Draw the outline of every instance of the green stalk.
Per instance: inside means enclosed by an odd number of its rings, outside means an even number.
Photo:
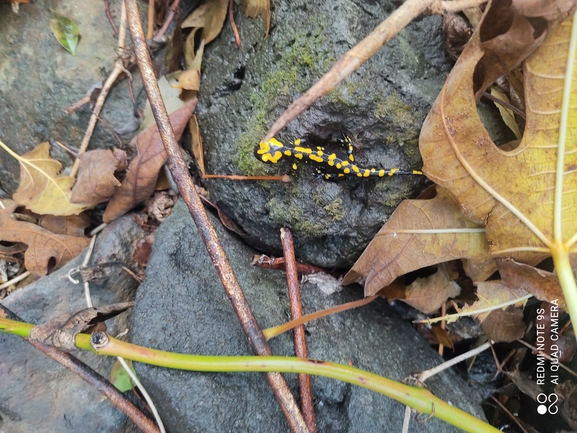
[[[569,258],[569,253],[568,249],[562,246],[552,251],[552,255],[556,272],[560,282],[572,322],[574,331],[577,335],[577,286],[571,266]]]
[[[497,433],[499,430],[467,413],[439,399],[426,389],[407,385],[349,366],[328,362],[299,358],[271,356],[209,356],[172,353],[139,346],[108,337],[109,341],[96,351],[92,347],[90,343],[91,336],[86,334],[78,334],[75,341],[78,348],[93,351],[100,355],[120,356],[127,359],[152,365],[184,370],[208,372],[279,372],[312,374],[336,379],[366,388],[390,397],[422,413],[430,414],[468,432],[475,433]],[[0,318],[0,331],[11,333],[26,338],[34,325]]]

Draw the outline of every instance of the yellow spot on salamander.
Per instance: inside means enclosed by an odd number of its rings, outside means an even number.
[[[365,169],[363,173],[363,177],[368,177],[370,176],[370,172],[371,172],[369,169]]]
[[[341,163],[343,167],[345,167],[349,165],[349,162],[345,160],[346,161],[342,161]]]
[[[318,150],[317,153],[317,155],[322,157],[323,156],[323,152],[322,150]]]
[[[312,153],[312,149],[304,147],[296,146],[295,146],[294,150],[295,152],[299,152],[305,154],[310,154]]]
[[[356,165],[352,165],[351,167],[352,169],[355,173],[359,173],[360,171],[360,170]]]
[[[412,173],[415,175],[423,175],[422,171],[417,170],[413,170]]]
[[[284,153],[284,156],[289,156],[289,158],[292,154],[291,150],[286,150],[282,153]]]
[[[397,168],[393,168],[391,170],[390,168],[388,175],[390,176],[392,176],[398,171],[400,170]]]
[[[383,169],[379,170],[378,175],[379,177],[383,177],[385,175],[385,171],[386,170]]]
[[[354,162],[355,159],[354,156],[355,155],[349,154],[349,157],[348,157],[351,162]]]
[[[343,171],[345,174],[350,174],[351,172],[352,171],[348,168],[344,168]]]
[[[310,154],[309,157],[309,159],[318,163],[322,163],[324,162],[323,158],[314,154]]]
[[[292,165],[292,169],[295,170],[297,170],[298,166],[296,163],[293,163]]]
[[[299,153],[295,153],[294,156],[294,157],[298,159],[302,159],[303,158],[303,154]]]

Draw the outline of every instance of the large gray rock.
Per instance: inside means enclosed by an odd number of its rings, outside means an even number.
[[[116,433],[127,421],[123,413],[83,380],[37,350],[21,338],[0,332],[0,431],[8,433],[79,433]],[[117,220],[107,227],[97,241],[91,263],[112,263],[112,272],[98,284],[91,283],[91,293],[93,304],[97,306],[133,300],[136,281],[120,268],[122,264],[129,265],[137,242],[144,234],[132,217],[128,216]],[[80,265],[83,259],[83,254],[57,271],[15,292],[3,300],[2,304],[30,323],[39,324],[59,316],[86,308],[83,284],[74,285],[66,277],[69,270]],[[75,355],[105,377],[109,377],[114,358],[98,356],[91,352],[77,351]],[[109,331],[113,336],[126,329],[128,313],[124,313],[107,323]]]
[[[202,134],[207,168],[210,173],[227,174],[280,174],[290,172],[290,163],[272,167],[255,160],[253,151],[268,127],[287,107],[322,76],[338,58],[368,34],[399,5],[394,1],[354,3],[347,0],[325,1],[271,1],[271,32],[265,40],[263,20],[249,20],[239,12],[235,16],[241,35],[242,46],[236,49],[229,26],[225,26],[219,38],[207,46],[203,60],[203,77],[197,112]],[[278,138],[283,139],[303,137],[318,145],[340,138],[342,133],[348,133],[356,144],[356,162],[362,166],[419,168],[421,163],[417,145],[420,126],[441,87],[450,64],[444,52],[440,16],[428,16],[416,20],[338,87],[289,124]],[[350,266],[403,198],[409,197],[422,178],[416,177],[395,177],[373,180],[350,178],[337,182],[329,182],[316,178],[312,167],[305,167],[290,183],[272,182],[251,183],[206,179],[206,186],[223,211],[238,222],[249,235],[249,241],[262,249],[280,251],[278,229],[285,224],[294,231],[297,255],[304,261],[329,268]]]
[[[212,355],[252,355],[249,346],[185,206],[179,202],[171,215],[159,228],[147,272],[146,282],[139,288],[132,318],[131,339],[134,343],[168,351]],[[220,374],[176,371],[136,363],[136,371],[158,406],[163,419],[170,432],[253,432],[272,433],[288,431],[288,426],[262,373]],[[306,325],[308,350],[311,358],[327,360],[345,364],[350,361],[357,367],[397,380],[440,363],[442,359],[424,342],[410,325],[399,318],[384,301],[379,300],[364,307],[321,319]],[[400,431],[405,407],[395,401],[364,389],[330,379],[313,377],[313,385],[318,431],[323,433],[342,432],[352,433]],[[211,216],[213,222],[251,307],[261,326],[265,328],[287,321],[289,311],[285,273],[251,267],[250,262],[254,251],[228,232]],[[470,413],[483,417],[476,395],[457,374],[449,370],[433,378],[427,383],[435,394]],[[302,294],[304,312],[308,313],[357,299],[363,295],[360,288],[346,288],[341,292],[326,297],[316,288],[305,283]],[[435,418],[423,423],[412,422],[410,432],[451,432],[456,430]],[[271,340],[274,355],[294,356],[291,332]],[[296,380],[294,375],[286,375],[293,390]]]
[[[220,36],[207,46],[203,58],[202,86],[196,111],[202,135],[207,172],[221,174],[267,175],[291,173],[291,162],[271,166],[260,162],[253,156],[253,150],[274,120],[325,73],[346,52],[365,37],[400,5],[399,1],[352,2],[348,0],[276,0],[271,2],[271,31],[266,40],[263,21],[248,19],[238,9],[235,16],[242,42],[240,48],[236,48],[230,26],[225,25]],[[328,145],[346,133],[354,140],[357,164],[368,167],[417,169],[422,166],[417,144],[420,128],[453,63],[445,52],[440,16],[423,16],[417,18],[340,85],[287,125],[277,138],[284,142],[291,138],[304,137],[314,145]],[[280,227],[287,226],[294,231],[297,256],[306,262],[329,268],[351,266],[402,199],[412,196],[424,179],[412,176],[398,176],[376,179],[347,178],[337,182],[328,182],[318,178],[313,167],[301,167],[288,184],[279,182],[239,182],[216,179],[205,179],[206,187],[223,211],[247,232],[246,240],[258,248],[279,254],[281,250],[277,234]],[[503,128],[492,128],[492,136],[498,143],[503,136]],[[502,123],[497,112],[492,118]]]

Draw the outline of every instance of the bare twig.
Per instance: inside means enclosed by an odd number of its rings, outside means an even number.
[[[302,306],[300,296],[300,290],[295,257],[294,246],[292,234],[288,228],[281,228],[281,241],[284,255],[290,306],[292,319],[297,319],[302,317]],[[305,374],[298,374],[298,379],[301,398],[301,407],[304,419],[311,433],[316,433],[316,425],[314,409],[312,389],[310,376]],[[304,325],[293,328],[294,338],[295,353],[297,357],[304,358],[308,358],[306,343]]]
[[[179,10],[180,0],[175,0],[170,7],[170,11],[165,20],[162,26],[152,40],[156,42],[161,42],[170,25],[174,17]]]
[[[149,0],[148,11],[148,17],[147,22],[148,25],[147,30],[147,39],[151,39],[153,36],[154,29],[155,5],[155,0]]]
[[[510,412],[499,400],[492,395],[491,398],[512,420],[516,423],[523,433],[528,433],[528,432],[521,423],[519,419]]]
[[[534,346],[521,339],[517,339],[518,342],[522,344],[531,349],[534,353],[539,355],[543,357],[549,361],[553,361],[552,357],[546,353],[537,349],[538,348]],[[562,363],[560,362],[557,364],[566,371],[575,377],[577,377],[577,373]]]
[[[110,9],[109,0],[104,0],[105,8],[105,12],[108,19],[110,23],[114,33],[117,38],[119,34],[118,30],[114,22],[114,20],[110,11]]]
[[[229,19],[232,30],[235,37],[235,42],[237,47],[240,47],[241,44],[240,37],[234,18],[233,8],[234,2],[233,0],[229,0],[229,7],[228,5],[229,13]]]
[[[142,79],[150,101],[151,108],[157,124],[159,132],[167,153],[169,168],[195,223],[219,277],[238,317],[243,330],[247,336],[254,352],[260,355],[270,355],[272,352],[246,300],[239,284],[228,261],[214,228],[208,219],[206,212],[196,191],[171,126],[157,83],[153,70],[141,23],[136,0],[125,0],[129,26]],[[278,373],[266,373],[267,378],[293,432],[305,432],[309,431],[284,378]]]
[[[263,254],[261,255],[254,255],[251,263],[253,266],[284,271],[285,269],[285,257],[271,257]],[[303,275],[308,275],[316,273],[329,273],[321,268],[312,265],[296,262],[297,273]]]
[[[458,363],[476,355],[482,352],[491,346],[491,342],[488,342],[474,349],[462,354],[431,369],[425,371],[418,375],[416,379],[420,382],[423,382],[433,375],[437,374],[442,371],[455,365]]]
[[[113,69],[103,86],[102,90],[97,100],[90,120],[78,153],[80,155],[86,151],[96,124],[97,120],[106,98],[112,86],[120,74],[126,70],[124,64],[123,59],[120,55],[116,61]],[[125,7],[122,5],[120,27],[118,41],[118,48],[123,51],[126,35],[126,18]],[[76,159],[70,173],[70,176],[75,176],[78,171],[80,163],[80,159]]]
[[[141,429],[147,433],[160,433],[154,422],[145,415],[129,400],[106,379],[74,356],[61,350],[45,344],[30,340],[26,340],[32,345],[43,353],[62,365],[73,373],[80,377],[105,396],[117,407],[124,413]],[[10,310],[0,303],[0,310],[4,313],[6,317],[12,320],[24,321]]]
[[[30,275],[30,271],[26,271],[20,275],[11,279],[0,285],[0,290],[6,288],[10,287],[11,285],[15,284],[24,279]]]

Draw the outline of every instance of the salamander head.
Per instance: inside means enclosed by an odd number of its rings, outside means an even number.
[[[262,141],[255,147],[254,154],[256,158],[263,162],[275,164],[282,158],[284,145],[279,141],[274,138],[267,141]]]

